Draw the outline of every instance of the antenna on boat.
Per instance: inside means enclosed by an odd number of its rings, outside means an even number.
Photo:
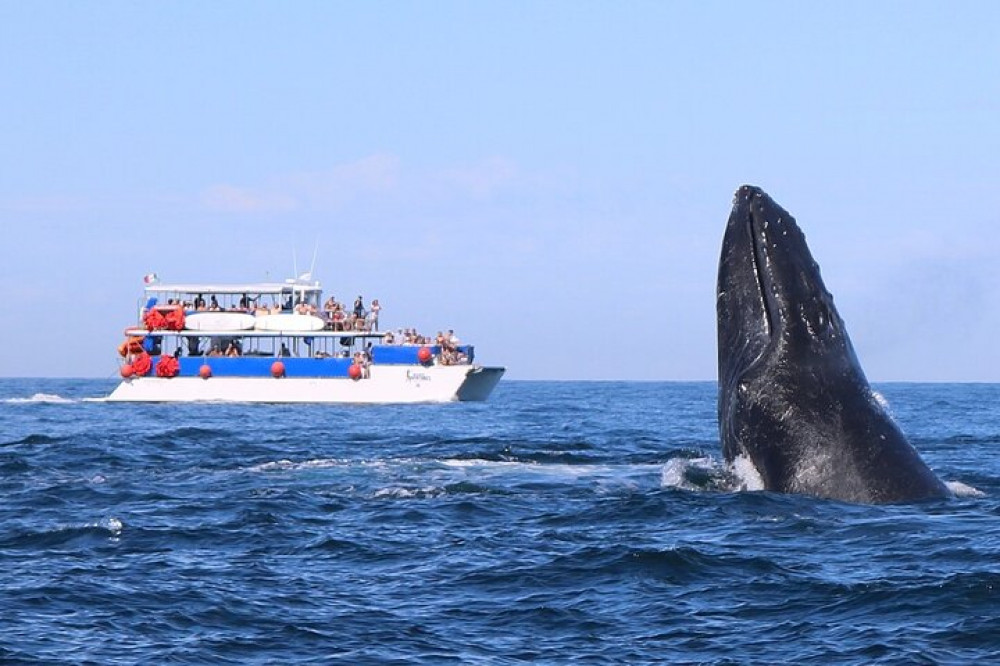
[[[307,280],[312,280],[314,270],[318,252],[318,238],[314,246],[314,250],[311,264],[308,272],[299,277],[302,279]]]

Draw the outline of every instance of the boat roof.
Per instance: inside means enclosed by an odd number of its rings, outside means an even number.
[[[262,294],[287,294],[295,292],[321,292],[320,282],[307,282],[291,280],[284,282],[239,283],[232,284],[214,283],[158,283],[146,286],[144,291],[148,294],[163,293],[203,294],[241,294],[245,293]]]

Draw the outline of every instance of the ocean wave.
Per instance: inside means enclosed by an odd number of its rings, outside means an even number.
[[[16,550],[56,549],[95,540],[100,544],[110,539],[117,539],[123,532],[125,525],[121,519],[112,516],[93,523],[58,525],[48,528],[19,531],[15,530],[0,539],[0,548]]]
[[[67,437],[50,435],[38,433],[34,433],[25,436],[18,440],[9,441],[0,443],[0,447],[16,446],[31,445],[29,446],[60,443],[67,441]]]

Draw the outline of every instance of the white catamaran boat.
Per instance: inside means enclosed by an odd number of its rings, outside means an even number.
[[[474,346],[453,344],[446,337],[405,342],[377,329],[377,320],[347,313],[340,304],[323,303],[320,283],[300,278],[277,283],[235,284],[147,284],[136,325],[125,328],[126,339],[118,348],[122,381],[105,400],[129,402],[183,402],[206,401],[282,403],[406,403],[486,400],[506,369],[476,365]]]

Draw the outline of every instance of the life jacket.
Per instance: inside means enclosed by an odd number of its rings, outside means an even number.
[[[168,355],[164,355],[160,357],[156,367],[156,375],[159,377],[175,377],[179,372],[179,362],[175,357]]]
[[[166,327],[166,320],[163,314],[155,308],[148,311],[144,317],[143,320],[147,330],[154,330],[161,329]]]
[[[129,354],[137,354],[143,352],[143,336],[131,336],[119,346],[118,351],[123,358]]]
[[[136,376],[143,376],[149,373],[152,365],[151,357],[147,353],[143,351],[132,361],[132,365],[133,371]]]
[[[178,307],[172,310],[168,310],[164,316],[164,327],[171,330],[179,331],[184,329],[185,321],[185,315],[182,307]]]

